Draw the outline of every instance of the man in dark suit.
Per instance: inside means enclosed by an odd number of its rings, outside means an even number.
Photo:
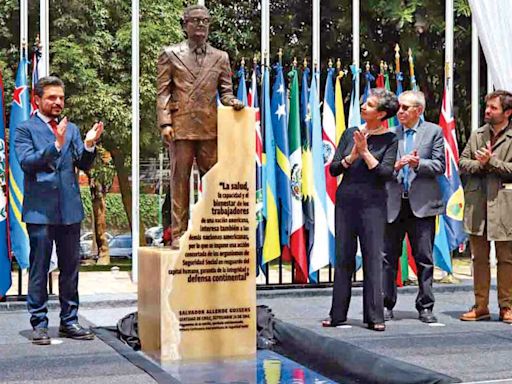
[[[38,107],[36,114],[16,127],[15,150],[24,174],[24,194],[22,218],[26,225],[30,241],[30,265],[27,304],[33,329],[32,340],[34,344],[47,345],[51,342],[48,332],[47,301],[47,281],[49,265],[54,241],[56,245],[59,271],[59,298],[61,305],[59,335],[65,337],[87,340],[93,339],[95,334],[79,325],[77,315],[79,302],[78,295],[79,250],[80,222],[85,218],[77,178],[77,168],[84,170],[91,168],[95,155],[95,144],[102,134],[103,123],[96,123],[82,142],[78,127],[65,118],[60,119],[64,104],[64,84],[59,78],[51,76],[41,78],[35,87],[35,101]]]
[[[179,239],[187,229],[189,216],[189,180],[193,162],[195,157],[201,177],[217,162],[217,90],[223,105],[231,106],[238,110],[244,107],[243,103],[235,98],[232,89],[230,62],[226,52],[216,49],[207,43],[210,20],[208,9],[201,5],[193,5],[184,10],[184,25],[187,36],[187,40],[175,45],[164,48],[158,59],[157,102],[158,125],[164,140],[169,146],[169,153],[171,161],[171,228],[174,248],[179,248]]]
[[[445,172],[444,140],[441,128],[437,125],[423,121],[421,117],[425,109],[425,97],[421,91],[406,91],[399,96],[400,109],[397,114],[400,124],[395,131],[399,139],[399,145],[395,167],[396,179],[387,183],[388,224],[386,228],[383,267],[383,284],[385,315],[386,320],[393,318],[393,311],[397,298],[396,278],[399,258],[401,254],[403,241],[407,232],[418,271],[419,291],[416,300],[416,307],[421,321],[427,323],[438,322],[433,314],[434,298],[432,287],[434,266],[433,261],[433,249],[436,215],[444,213],[444,206],[437,178]]]

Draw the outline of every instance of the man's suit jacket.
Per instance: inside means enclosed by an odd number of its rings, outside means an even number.
[[[445,207],[443,201],[441,192],[437,177],[443,175],[445,171],[445,150],[442,129],[437,125],[432,123],[420,121],[415,135],[413,148],[417,150],[420,158],[419,165],[415,170],[411,168],[408,174],[409,184],[409,191],[408,196],[411,208],[415,216],[420,218],[433,216],[444,213]],[[387,193],[388,223],[395,221],[400,211],[403,188],[403,172],[395,172],[395,179],[386,184]],[[401,125],[393,129],[397,136],[399,141],[397,156],[397,160],[405,155],[404,136],[404,129]]]
[[[20,164],[24,172],[24,190],[22,219],[25,223],[38,224],[63,224],[67,225],[82,222],[84,214],[79,188],[76,168],[87,170],[92,166],[96,152],[85,151],[78,127],[72,123],[68,123],[65,143],[60,152],[55,148],[55,136],[46,124],[35,114],[29,120],[22,122],[15,130],[15,151]]]
[[[492,147],[493,155],[484,167],[475,158],[476,151],[486,146],[490,139],[490,125],[486,124],[472,133],[470,138],[460,157],[459,166],[462,174],[468,175],[464,189],[465,195],[464,226],[467,233],[474,235],[483,235],[486,230],[488,240],[501,241],[512,241],[512,236],[512,121]]]
[[[211,46],[206,43],[206,51],[201,67],[196,60],[196,53],[190,49],[188,41],[164,48],[158,59],[157,102],[158,125],[161,129],[165,125],[172,125],[176,140],[200,140],[215,139],[217,135],[217,103],[216,96],[218,91],[222,104],[227,105],[234,97],[232,87],[231,72],[228,54]]]

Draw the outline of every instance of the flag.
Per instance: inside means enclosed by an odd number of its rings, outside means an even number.
[[[433,250],[433,254],[434,264],[441,269],[449,273],[453,273],[450,255],[450,251],[446,229],[446,224],[444,219],[444,215],[438,215],[436,218],[435,234],[435,238]]]
[[[351,128],[360,126],[361,124],[360,104],[359,99],[359,90],[357,86],[357,79],[359,75],[360,71],[355,65],[351,65],[350,67],[352,74],[352,89],[350,106],[349,113],[348,126]]]
[[[248,97],[248,105],[255,109],[255,114],[256,118],[255,125],[256,149],[255,157],[256,161],[256,217],[257,221],[256,234],[256,244],[257,266],[262,265],[262,258],[264,235],[263,203],[262,180],[262,159],[263,145],[261,129],[261,119],[259,106],[257,77],[259,69],[255,64],[251,78],[251,85]],[[259,268],[257,268],[257,272],[259,272]]]
[[[242,65],[237,73],[238,78],[239,76],[239,83],[237,93],[237,99],[243,102],[243,104],[247,106],[248,105],[248,101],[246,85],[245,76],[245,69]]]
[[[14,149],[14,145],[16,133],[16,127],[22,122],[30,118],[30,99],[29,90],[27,84],[27,75],[28,63],[24,55],[20,61],[17,72],[9,125],[9,213],[9,221],[11,245],[12,252],[18,263],[21,269],[26,269],[29,265],[29,241],[25,223],[22,222],[22,209],[24,190],[24,177],[23,172],[19,163]]]
[[[336,144],[335,96],[333,83],[334,79],[334,68],[329,68],[328,71],[325,87],[323,109],[322,134],[323,144],[324,171],[326,183],[326,198],[327,222],[329,233],[329,258],[331,265],[335,265],[336,261],[335,252],[335,233],[334,229],[335,215],[335,204],[337,184],[337,178],[330,175],[329,169],[334,156]]]
[[[5,120],[4,97],[4,89],[1,69],[0,72],[0,184],[2,188],[0,191],[0,299],[4,298],[12,283],[11,278],[11,261],[9,256],[8,247],[7,218],[7,203],[3,188],[6,184],[6,157],[5,134]]]
[[[274,82],[271,102],[272,120],[272,127],[274,132],[277,166],[276,173],[278,208],[278,215],[280,223],[280,240],[282,246],[289,246],[290,233],[292,217],[291,212],[290,168],[289,155],[288,130],[287,105],[287,97],[282,67],[279,63],[274,66],[276,77]]]
[[[310,255],[309,271],[311,280],[313,274],[318,271],[323,267],[329,264],[329,257],[330,253],[329,246],[329,232],[327,210],[327,196],[326,187],[322,133],[320,110],[319,100],[317,88],[316,76],[312,76],[309,101],[311,120],[312,145],[313,185],[313,196],[314,214],[315,218],[314,223],[314,232],[313,243]]]
[[[403,74],[402,72],[398,72],[394,75],[396,76],[396,81],[397,87],[395,92],[398,97],[403,91]],[[389,119],[388,118],[389,125],[390,127],[394,127],[400,125],[396,116],[393,117]]]
[[[304,225],[307,232],[307,240],[306,251],[309,259],[310,256],[314,237],[314,218],[313,195],[314,188],[313,181],[313,161],[311,149],[312,148],[311,133],[311,116],[309,104],[309,77],[310,69],[306,67],[303,71],[302,77],[301,96],[301,129],[302,151],[302,191],[303,201]]]
[[[277,198],[276,175],[276,144],[274,138],[272,126],[272,120],[270,104],[270,88],[269,69],[265,67],[263,73],[263,125],[265,153],[262,157],[263,163],[263,215],[266,221],[262,260],[262,265],[280,256],[279,224],[278,217]]]
[[[371,87],[371,83],[376,80],[375,79],[375,78],[368,68],[365,72],[365,87],[363,95],[363,99],[362,102],[365,103],[369,95]]]
[[[452,108],[452,102],[447,91],[449,79],[446,79],[443,100],[439,124],[443,131],[445,147],[445,157],[446,167],[445,174],[438,178],[446,208],[444,218],[447,240],[450,251],[454,250],[468,238],[463,228],[464,195],[457,165],[459,160],[455,124]]]
[[[389,78],[389,73],[386,69],[384,75],[384,88],[389,91],[391,91],[390,83]],[[392,117],[386,120],[386,124],[389,128],[390,127],[396,126],[397,121],[395,117]]]
[[[338,145],[342,135],[346,128],[345,116],[343,98],[341,86],[341,81],[344,74],[343,71],[340,71],[336,79],[335,92],[335,103],[336,125],[336,138],[335,142],[336,146]]]
[[[314,207],[313,202],[314,186],[313,169],[311,119],[311,113],[309,103],[309,79],[310,69],[306,67],[303,69],[301,91],[301,129],[302,151],[302,191],[303,201],[304,225],[307,237],[306,250],[309,264],[312,249],[314,241]],[[316,275],[311,275],[310,282],[317,283]]]
[[[387,82],[387,86],[389,87],[389,77],[385,78],[385,76],[383,72],[382,72],[378,74],[376,81],[376,86],[377,88],[381,88],[389,90],[389,89],[390,88],[386,88],[386,80]],[[388,127],[388,120],[386,120],[382,122],[382,124],[383,126]]]
[[[401,256],[399,260],[398,272],[397,277],[397,285],[402,286],[404,281],[409,280],[409,265],[414,266],[415,269],[415,265],[410,246],[408,246],[408,236],[406,235],[403,242],[403,251]],[[396,81],[397,85],[396,94],[398,97],[403,91],[403,76],[402,72],[396,72]],[[399,125],[399,123],[395,116],[394,118],[388,119],[389,126],[394,127]],[[389,82],[387,85],[389,86]]]
[[[38,108],[35,102],[35,87],[39,79],[39,61],[41,56],[41,52],[39,47],[35,47],[33,51],[32,62],[32,74],[31,91],[31,95],[30,99],[31,103],[31,111],[30,115],[32,116],[36,112]]]
[[[296,263],[295,283],[307,283],[308,270],[307,259],[307,255],[305,245],[305,238],[304,217],[302,203],[302,156],[301,152],[302,144],[301,137],[300,114],[299,87],[297,70],[294,68],[287,74],[291,80],[290,102],[289,111],[288,131],[291,177],[291,184],[290,182],[292,220],[290,242],[290,249],[291,255]]]

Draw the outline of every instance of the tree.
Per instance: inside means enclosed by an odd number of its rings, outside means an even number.
[[[112,185],[115,174],[115,169],[112,163],[112,159],[109,153],[99,145],[97,151],[98,153],[93,168],[86,173],[89,179],[90,190],[92,203],[93,219],[93,230],[95,242],[92,244],[94,250],[94,243],[97,244],[98,256],[97,264],[104,265],[110,264],[110,260],[108,244],[108,240],[106,234],[107,225],[106,218],[106,195]]]
[[[100,145],[112,155],[114,165],[118,176],[125,209],[128,219],[131,224],[131,187],[129,178],[131,157],[131,3],[127,0],[56,0],[51,2],[50,43],[50,71],[59,75],[66,84],[66,114],[86,132],[97,119],[103,119],[106,128]],[[179,19],[182,7],[182,0],[170,0],[160,3],[150,0],[140,0],[140,60],[141,64],[140,95],[141,156],[157,156],[161,143],[156,123],[156,61],[162,46],[181,40],[182,35]],[[5,68],[7,100],[11,96],[14,71],[18,63],[19,21],[18,0],[4,0],[0,5],[0,31],[3,38],[0,42],[0,65]],[[37,2],[30,2],[29,15],[31,23],[29,40],[34,41],[39,25]]]
[[[361,67],[368,61],[372,64],[374,73],[378,71],[378,65],[382,59],[394,65],[394,45],[399,42],[401,49],[401,68],[406,80],[403,87],[409,87],[407,48],[413,48],[418,84],[427,97],[426,119],[438,122],[442,97],[444,73],[444,3],[437,0],[368,0],[361,3]],[[211,40],[213,45],[229,51],[233,66],[238,65],[242,57],[251,57],[260,50],[260,0],[250,0],[235,2],[227,0],[212,0],[207,3],[215,20],[211,28]],[[303,58],[311,59],[312,0],[277,0],[270,3],[271,62],[275,62],[278,48],[284,48],[284,65],[289,65],[296,56],[300,64]],[[470,122],[470,78],[471,74],[470,45],[471,21],[468,0],[455,0],[455,43],[454,102],[460,145],[465,143]],[[340,59],[346,69],[352,60],[352,0],[328,0],[321,2],[321,65],[324,70],[329,59]],[[342,85],[348,102],[351,89],[351,81],[345,80]],[[483,54],[481,65],[485,65]],[[481,86],[481,95],[485,90]]]

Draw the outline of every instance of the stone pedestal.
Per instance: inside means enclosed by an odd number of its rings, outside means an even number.
[[[248,355],[256,352],[255,230],[256,226],[255,205],[255,111],[249,108],[236,112],[230,108],[219,107],[218,162],[202,179],[203,193],[199,201],[193,208],[188,230],[182,238],[179,251],[166,248],[141,248],[138,255],[139,263],[138,289],[139,333],[143,351],[161,360],[170,360]]]

